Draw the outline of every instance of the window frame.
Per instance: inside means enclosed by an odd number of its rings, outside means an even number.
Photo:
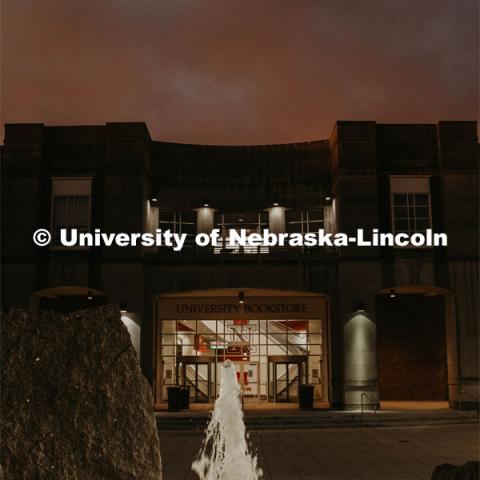
[[[162,230],[163,233],[166,229],[170,229],[171,233],[181,234],[186,233],[187,235],[185,246],[192,245],[193,246],[197,230],[197,224],[196,213],[194,210],[182,209],[178,210],[174,209],[157,207],[157,217],[156,219],[157,227],[153,228],[154,232],[157,228]],[[172,214],[172,221],[162,221],[162,211],[165,215],[165,212]],[[185,232],[183,227],[188,226],[192,227],[193,233]],[[185,216],[192,214],[193,222],[183,218],[185,213]]]
[[[285,229],[286,233],[299,233],[303,235],[309,233],[316,233],[320,229],[326,231],[325,226],[325,207],[319,206],[321,207],[317,207],[305,209],[287,209],[285,213]],[[320,210],[323,212],[321,221],[313,219],[311,221],[310,216],[311,212],[315,211]],[[289,221],[288,216],[289,212],[292,213],[294,212],[299,214],[300,221]],[[290,231],[289,226],[291,225],[300,225],[300,231]],[[315,224],[319,225],[317,229],[312,230],[311,226]]]
[[[432,210],[430,186],[430,175],[390,175],[390,222],[391,232],[395,235],[398,233],[406,233],[410,236],[416,233],[423,233],[416,228],[416,207],[415,196],[413,207],[410,207],[408,195],[427,195],[428,219],[428,225],[424,231],[429,229],[433,229],[432,220]],[[407,195],[407,204],[403,206],[407,209],[407,215],[406,219],[408,228],[406,232],[402,231],[397,232],[396,225],[395,206],[394,195]],[[415,246],[410,244],[403,246],[396,245],[392,248],[405,249],[419,249],[432,248],[427,246]],[[410,230],[410,224],[413,218],[415,230]],[[409,208],[414,208],[413,217],[410,217]],[[419,217],[423,219],[426,217]]]
[[[252,230],[247,233],[262,233],[262,229],[268,229],[268,212],[264,211],[227,212],[216,212],[216,218],[214,215],[214,229],[220,229],[220,239],[221,245],[214,248],[214,254],[228,253],[229,254],[264,254],[269,253],[269,247],[264,246],[252,247],[242,247],[239,245],[229,246],[228,242],[230,229],[237,230],[243,229]],[[256,221],[246,221],[241,222],[239,219],[247,217],[248,220],[254,220],[249,216],[256,216]],[[237,221],[225,221],[225,216],[237,218]]]
[[[55,230],[54,217],[54,210],[55,198],[64,197],[68,199],[76,197],[87,197],[87,224],[86,233],[91,232],[92,222],[92,177],[52,177],[50,205],[50,232],[52,236],[52,241],[50,245],[50,250],[77,251],[89,250],[90,246],[83,246],[67,247],[56,242],[54,231]],[[75,225],[72,225],[68,228],[75,228]]]

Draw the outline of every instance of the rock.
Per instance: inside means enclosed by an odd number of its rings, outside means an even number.
[[[1,362],[3,371],[1,381],[1,460],[5,479],[120,480],[133,479],[148,480],[161,480],[161,460],[150,386],[142,374],[127,330],[121,321],[118,306],[110,305],[62,315],[51,312],[35,313],[13,310],[4,316],[1,327]]]
[[[478,461],[470,461],[462,465],[458,466],[449,464],[443,464],[436,467],[432,475],[431,480],[479,480],[479,471],[480,465]]]

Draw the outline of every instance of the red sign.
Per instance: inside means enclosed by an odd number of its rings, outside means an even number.
[[[235,320],[233,321],[234,325],[247,325],[249,324],[249,320],[243,319],[238,319],[240,320]]]
[[[248,385],[248,372],[243,372],[243,385]],[[240,372],[237,371],[236,373],[237,377],[237,380],[240,384]]]

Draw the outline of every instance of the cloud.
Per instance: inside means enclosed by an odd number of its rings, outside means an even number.
[[[199,0],[69,0],[17,0],[4,3],[2,38],[2,121],[7,122],[43,122],[47,124],[91,124],[109,121],[146,120],[153,138],[192,143],[271,143],[327,138],[336,119],[371,119],[384,122],[435,122],[441,119],[476,119],[478,68],[477,28],[478,8],[476,0],[401,0],[339,0],[335,1],[273,0],[254,2]]]

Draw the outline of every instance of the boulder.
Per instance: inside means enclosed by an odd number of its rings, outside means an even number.
[[[142,374],[127,330],[121,321],[118,306],[108,305],[64,315],[51,312],[33,313],[14,309],[4,316],[1,327],[1,360],[2,368],[0,409],[2,418],[0,443],[3,474],[6,479],[133,480],[161,480],[161,465],[159,443],[153,411],[151,388]]]
[[[479,471],[480,465],[478,461],[470,461],[460,466],[448,464],[443,464],[436,467],[432,475],[431,480],[479,480]]]

